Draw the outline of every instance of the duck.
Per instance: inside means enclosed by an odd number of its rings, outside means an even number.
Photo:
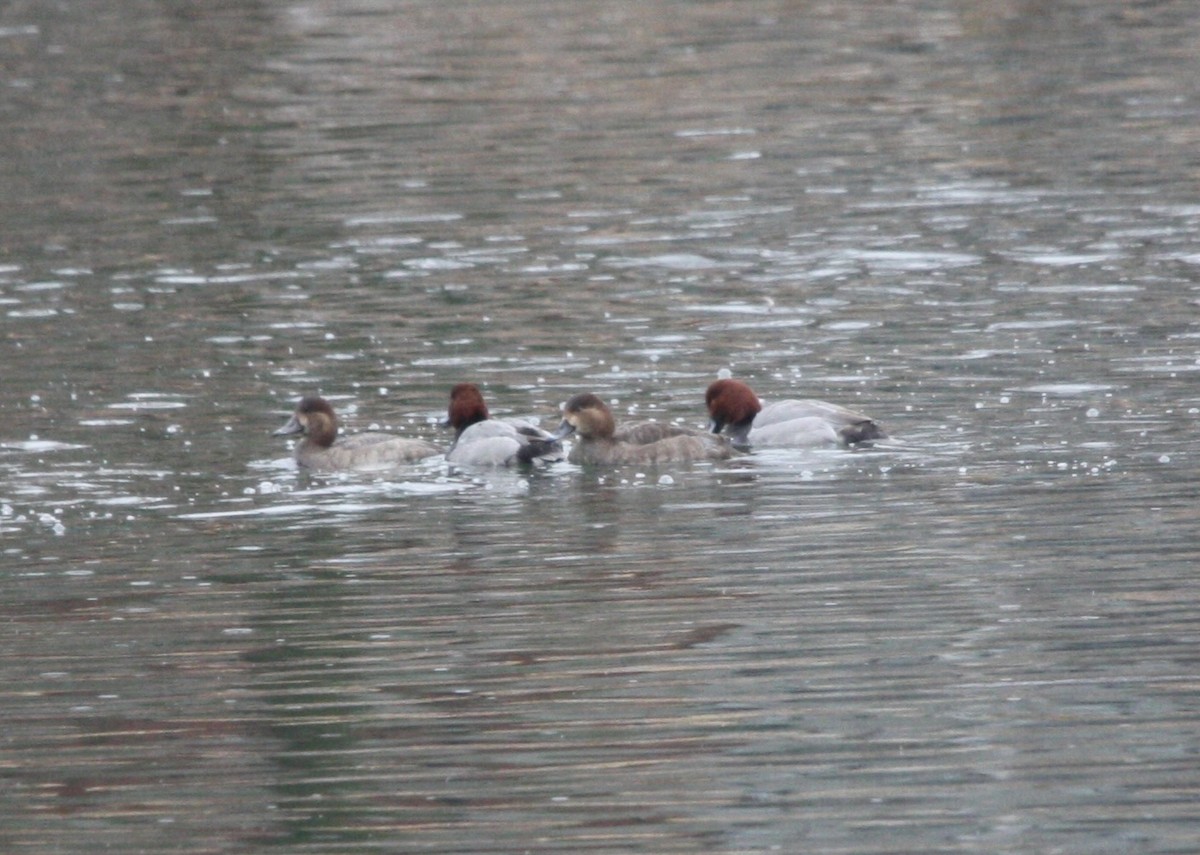
[[[318,473],[389,468],[441,454],[441,449],[425,440],[401,437],[381,432],[366,432],[346,436],[338,440],[338,420],[333,408],[325,399],[317,396],[304,396],[299,402],[289,421],[272,434],[278,436],[301,434],[303,439],[295,445],[294,456],[299,467]]]
[[[658,464],[707,460],[722,460],[730,458],[735,452],[728,439],[711,433],[656,423],[645,423],[618,431],[611,408],[593,392],[573,395],[564,405],[562,422],[552,436],[558,440],[572,435],[577,438],[567,459],[572,463],[586,465]]]
[[[455,429],[455,438],[446,455],[448,462],[459,465],[488,466],[507,466],[560,461],[563,457],[562,445],[547,432],[524,420],[491,418],[481,391],[473,383],[459,383],[451,389],[447,420],[444,425]]]
[[[748,384],[723,376],[706,389],[705,400],[710,416],[709,429],[715,434],[726,433],[737,448],[810,448],[834,445],[849,447],[869,445],[872,441],[888,437],[883,429],[868,416],[836,404],[814,399],[793,399],[781,400],[764,406]]]

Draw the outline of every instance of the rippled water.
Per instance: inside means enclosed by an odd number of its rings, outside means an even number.
[[[4,360],[0,439],[0,615],[4,629],[0,849],[22,852],[1192,852],[1200,835],[1195,476],[1200,206],[1194,191],[1200,32],[1190,3],[405,3],[20,4],[0,11],[5,70],[0,308]],[[894,437],[869,451],[780,452],[669,470],[458,472],[435,460],[384,475],[320,479],[299,475],[275,429],[304,392],[328,396],[350,425],[449,440],[437,425],[454,382],[480,382],[495,413],[557,421],[559,403],[577,390],[601,393],[621,415],[702,424],[704,387],[726,366],[768,398],[817,395],[870,412]]]

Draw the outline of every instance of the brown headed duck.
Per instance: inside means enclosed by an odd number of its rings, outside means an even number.
[[[455,439],[446,456],[449,463],[472,466],[504,466],[563,460],[562,445],[548,433],[529,422],[516,419],[495,419],[491,418],[482,394],[476,384],[460,383],[452,388],[446,425],[455,429]]]
[[[750,387],[741,381],[722,377],[708,387],[705,398],[711,420],[709,426],[713,433],[725,432],[738,448],[747,447],[816,447],[830,445],[859,446],[887,436],[881,427],[868,416],[838,405],[815,399],[789,399],[763,405]]]
[[[615,465],[630,464],[653,465],[680,462],[727,459],[735,452],[727,439],[703,432],[694,432],[672,426],[650,423],[654,429],[637,426],[633,432],[620,433],[610,409],[596,394],[580,393],[566,401],[560,426],[552,436],[558,438],[573,435],[575,439],[569,458],[570,462],[580,464]],[[646,442],[636,442],[639,429]]]
[[[358,433],[338,439],[338,421],[333,409],[327,401],[317,396],[307,396],[302,398],[290,419],[284,426],[273,432],[276,436],[302,434],[302,439],[296,444],[294,453],[297,464],[304,469],[324,473],[353,470],[384,469],[430,457],[441,453],[440,449],[426,441],[377,432]]]

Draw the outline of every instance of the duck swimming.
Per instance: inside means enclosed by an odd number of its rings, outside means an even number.
[[[764,406],[749,386],[740,381],[722,377],[708,387],[705,397],[711,420],[709,426],[713,433],[725,432],[737,447],[815,447],[838,444],[848,446],[864,445],[887,436],[881,427],[868,416],[838,405],[815,399],[791,399],[778,401]]]
[[[439,454],[441,449],[424,440],[400,437],[382,432],[366,432],[347,436],[336,442],[339,423],[332,407],[325,399],[315,396],[306,396],[301,399],[289,421],[272,434],[276,436],[302,434],[303,438],[296,446],[294,454],[297,463],[301,468],[323,473],[352,470],[381,469],[409,463]]]
[[[455,438],[446,456],[450,463],[462,465],[506,466],[563,460],[562,445],[549,434],[531,423],[521,420],[501,420],[491,418],[482,394],[475,384],[461,383],[452,387],[446,425],[455,429]]]
[[[574,434],[577,438],[568,459],[571,463],[609,465],[634,464],[654,464],[727,459],[735,452],[727,438],[657,423],[638,425],[623,432],[618,431],[610,408],[595,394],[581,393],[570,398],[565,405],[562,423],[552,436],[560,438]]]

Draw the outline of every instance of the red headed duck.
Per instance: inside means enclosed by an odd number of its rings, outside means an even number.
[[[838,405],[815,399],[789,399],[763,405],[750,387],[743,382],[723,377],[709,386],[705,397],[711,420],[709,426],[713,433],[725,432],[737,447],[818,447],[828,445],[859,446],[886,437],[886,433],[870,417]]]
[[[425,440],[400,437],[382,432],[367,432],[346,436],[338,440],[338,420],[332,407],[325,399],[315,396],[306,396],[301,399],[289,421],[273,433],[277,436],[299,434],[303,437],[295,446],[295,459],[301,468],[322,473],[355,470],[384,469],[434,456],[440,453],[440,449]]]
[[[618,432],[611,409],[595,394],[581,393],[570,398],[564,406],[562,423],[553,435],[557,438],[573,435],[576,439],[569,457],[570,462],[578,464],[616,465],[629,464],[655,465],[668,463],[727,459],[735,452],[726,438],[655,423],[635,426],[632,431]],[[638,442],[638,437],[649,441]]]
[[[446,456],[450,463],[462,465],[503,466],[557,461],[563,458],[562,445],[549,434],[530,422],[516,419],[495,419],[491,418],[482,394],[476,385],[469,383],[459,383],[451,391],[446,425],[455,429],[455,438]]]

